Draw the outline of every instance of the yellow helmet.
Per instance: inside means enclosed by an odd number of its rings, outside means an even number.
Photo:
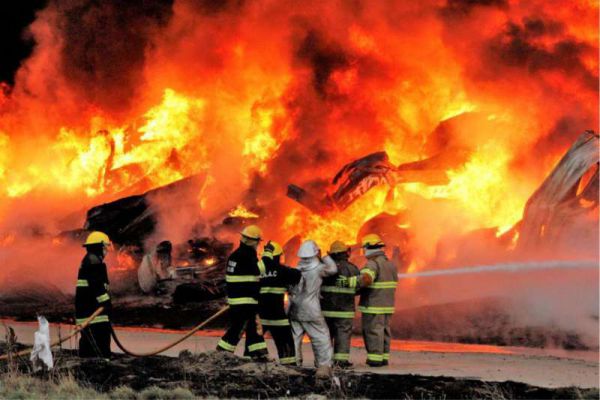
[[[343,253],[348,251],[349,247],[343,242],[338,240],[339,241],[334,241],[330,246],[329,252],[330,254]]]
[[[98,231],[92,231],[88,236],[84,244],[84,246],[96,244],[103,244],[107,246],[111,244],[109,237],[105,233]]]
[[[246,238],[254,240],[260,240],[262,235],[262,231],[258,226],[254,225],[250,225],[245,227],[241,233],[241,235],[245,237]]]
[[[367,234],[369,235],[365,235],[362,239],[362,247],[382,247],[385,245],[379,235],[375,234]]]
[[[272,241],[270,241],[265,245],[264,250],[266,253],[270,253],[274,256],[278,256],[282,254],[283,254],[283,249],[279,243]]]

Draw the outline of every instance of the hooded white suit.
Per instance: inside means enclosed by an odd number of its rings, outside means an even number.
[[[320,291],[323,278],[337,273],[337,265],[328,255],[321,260],[318,255],[319,249],[313,240],[304,241],[297,255],[301,258],[297,266],[298,270],[302,272],[302,277],[300,281],[291,291],[289,312],[296,350],[296,356],[299,364],[302,364],[302,340],[305,333],[309,336],[314,354],[316,367],[332,365],[333,351],[329,331],[320,307]]]

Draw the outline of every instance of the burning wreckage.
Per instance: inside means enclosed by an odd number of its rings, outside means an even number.
[[[598,158],[598,134],[592,131],[586,131],[579,137],[544,181],[527,202],[522,220],[506,233],[523,250],[532,250],[544,246],[554,246],[568,241],[564,233],[583,219],[598,219],[598,195],[599,191]],[[463,157],[445,157],[453,150],[447,150],[427,159],[394,166],[385,152],[376,152],[347,164],[336,174],[331,183],[334,189],[333,193],[320,197],[294,184],[289,184],[287,195],[315,213],[324,214],[333,209],[344,210],[357,199],[377,185],[389,185],[388,199],[392,199],[396,186],[406,183],[418,182],[429,185],[440,185],[448,182],[447,170],[464,161]],[[588,234],[594,235],[595,229]]]
[[[115,262],[109,262],[112,290],[116,299],[115,307],[119,309],[115,323],[180,327],[190,325],[198,319],[198,314],[190,313],[190,321],[172,319],[170,307],[192,307],[207,315],[224,301],[225,260],[235,244],[216,238],[232,237],[246,225],[261,222],[261,209],[241,206],[209,222],[197,212],[197,188],[202,186],[207,177],[201,173],[143,193],[124,197],[89,209],[83,228],[60,233],[58,241],[81,243],[88,232],[98,230],[108,233],[117,250]],[[503,251],[531,252],[548,247],[570,249],[573,230],[588,230],[585,234],[597,238],[598,204],[598,134],[587,130],[577,139],[527,202],[521,221],[498,236],[495,229],[481,230],[467,235],[484,235]],[[386,152],[376,152],[344,165],[330,182],[319,179],[303,188],[290,183],[287,192],[288,196],[318,216],[326,216],[330,213],[343,211],[372,189],[385,186],[389,188],[386,200],[391,202],[403,185],[415,182],[433,187],[448,183],[447,171],[460,165],[468,159],[469,150],[449,145],[426,159],[397,165],[392,164]],[[403,212],[395,214],[381,213],[366,221],[357,234],[358,238],[368,231],[379,231],[386,242],[394,244],[390,254],[403,273],[411,264],[412,232]],[[41,288],[37,294],[23,292],[3,299],[3,314],[24,317],[35,315],[36,299],[46,304],[51,297],[56,310],[47,313],[51,318],[67,319],[71,312],[71,299],[55,290]],[[158,226],[183,215],[196,217],[188,221],[191,235],[184,239],[161,237]],[[301,240],[295,235],[284,244],[288,264],[295,265],[294,256]],[[439,245],[437,258],[444,261],[444,247]],[[156,311],[156,305],[165,310],[164,314]],[[328,193],[322,197],[314,193]]]
[[[122,307],[132,309],[143,308],[151,311],[153,306],[218,301],[224,297],[225,261],[234,244],[198,234],[184,241],[172,243],[166,238],[147,249],[148,239],[155,236],[158,219],[167,220],[176,213],[187,212],[194,216],[194,196],[188,196],[207,178],[202,175],[195,175],[138,195],[130,196],[91,208],[88,212],[83,229],[63,232],[59,238],[82,242],[87,232],[97,230],[105,232],[112,238],[117,249],[117,265],[111,269],[112,290],[123,302]],[[586,130],[574,143],[528,201],[521,221],[501,236],[494,238],[503,249],[527,252],[550,246],[569,247],[569,230],[574,229],[591,229],[583,221],[598,220],[599,179],[598,174],[598,133]],[[318,182],[318,190],[307,190],[293,184],[289,184],[287,195],[316,214],[325,215],[333,210],[343,210],[374,187],[385,184],[389,187],[388,200],[393,201],[394,189],[406,183],[417,182],[433,186],[447,184],[448,178],[445,171],[463,161],[465,157],[456,157],[457,148],[451,158],[443,152],[423,160],[393,166],[385,152],[376,152],[344,165],[323,192],[323,181]],[[393,256],[404,271],[411,262],[411,255],[403,250],[411,239],[410,227],[403,225],[402,216],[383,213],[366,222],[361,231],[376,229],[394,245]],[[211,225],[212,232],[237,232],[250,222],[260,220],[260,216],[240,206]],[[300,237],[292,237],[285,245],[286,253],[293,255],[300,242]],[[192,232],[206,232],[207,221],[200,217],[192,223]],[[129,323],[138,320],[125,313]],[[587,234],[598,235],[592,228]],[[317,193],[329,193],[321,198]],[[17,306],[13,312],[20,313]]]

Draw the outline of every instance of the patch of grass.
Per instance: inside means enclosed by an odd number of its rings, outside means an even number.
[[[119,386],[111,391],[109,395],[110,399],[115,400],[136,400],[138,397],[137,393],[131,388],[126,386]]]
[[[183,388],[177,388],[172,390],[168,390],[161,388],[157,386],[151,386],[140,392],[139,397],[142,400],[187,400],[194,399],[195,397],[192,392],[187,389]]]
[[[68,398],[77,400],[96,399],[108,399],[106,395],[99,393],[92,389],[83,387],[76,382],[71,376],[65,376],[60,379],[58,383],[40,379],[25,375],[12,373],[0,376],[0,398],[5,399],[23,399],[42,398],[52,400],[60,400]]]
[[[185,388],[164,389],[157,386],[151,386],[138,393],[128,386],[120,386],[107,393],[102,393],[78,383],[71,375],[64,375],[54,379],[48,380],[17,373],[0,375],[0,399],[15,400],[27,400],[37,398],[52,400],[61,400],[65,399],[82,400],[94,399],[101,400],[191,400],[196,398],[191,391]]]

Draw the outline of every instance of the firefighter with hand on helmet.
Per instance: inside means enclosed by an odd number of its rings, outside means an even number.
[[[270,240],[264,247],[262,258],[258,263],[261,274],[260,279],[259,315],[264,334],[267,330],[271,333],[277,349],[280,364],[288,365],[296,363],[294,342],[291,330],[290,322],[285,310],[284,297],[289,287],[298,283],[301,278],[301,271],[282,265],[283,250],[280,244]]]
[[[92,320],[87,327],[82,330],[79,345],[79,357],[99,357],[107,359],[111,357],[111,327],[109,317],[111,309],[111,301],[109,293],[109,283],[106,266],[104,259],[111,245],[110,239],[105,233],[94,231],[89,234],[84,245],[86,252],[78,272],[75,299],[75,305],[76,323],[79,325],[86,321],[100,307],[104,307],[103,311]]]
[[[395,296],[397,281],[397,271],[395,266],[387,257],[384,251],[385,244],[377,234],[368,234],[362,238],[362,247],[368,263],[361,269],[359,280],[340,276],[335,285],[339,287],[357,287],[361,289],[359,308],[362,314],[362,329],[367,355],[367,364],[374,367],[388,365],[390,355],[391,333],[390,322],[394,312]]]
[[[263,337],[259,332],[258,323],[258,304],[260,289],[260,273],[258,263],[257,248],[262,236],[262,231],[258,226],[250,225],[243,229],[239,246],[230,256],[227,262],[226,277],[226,289],[228,298],[230,321],[230,326],[217,345],[217,350],[232,352],[233,353],[245,330],[246,335],[244,355],[252,358],[257,361],[268,361],[267,346]]]

